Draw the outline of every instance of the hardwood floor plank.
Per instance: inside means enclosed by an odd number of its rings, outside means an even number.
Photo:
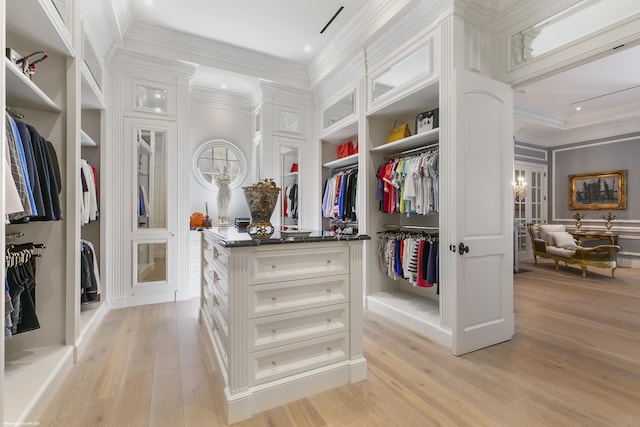
[[[135,310],[131,315],[126,316],[122,321],[118,334],[113,341],[118,345],[112,345],[109,350],[109,354],[106,363],[102,369],[95,387],[90,398],[94,401],[110,397],[119,393],[125,373],[133,339],[135,322],[137,318]]]
[[[514,309],[516,316],[516,335],[510,341],[458,357],[422,336],[365,309],[364,353],[368,361],[368,380],[320,393],[258,414],[233,426],[345,426],[370,427],[477,426],[506,427],[521,426],[640,427],[640,269],[618,268],[616,278],[590,271],[584,280],[576,270],[522,262],[522,267],[530,271],[514,276]],[[202,325],[197,322],[197,301],[185,301],[111,311],[107,314],[98,334],[91,340],[83,358],[75,367],[42,416],[41,425],[70,426],[225,426],[223,385]],[[120,387],[111,374],[123,375]]]
[[[161,427],[175,427],[184,425],[184,417],[182,387],[182,377],[180,353],[178,342],[178,329],[176,319],[176,304],[162,304],[158,319],[158,326],[156,338],[156,353],[151,394],[150,425]]]
[[[137,330],[129,359],[130,364],[127,368],[127,372],[123,382],[122,390],[117,402],[115,414],[112,424],[113,427],[126,426],[148,426],[151,408],[151,396],[152,382],[156,353],[156,338],[158,326],[158,313],[161,307],[157,305],[150,305],[118,310],[117,311],[137,312],[135,325]]]

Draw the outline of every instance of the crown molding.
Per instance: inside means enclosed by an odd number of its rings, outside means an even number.
[[[165,29],[142,23],[134,22],[125,34],[124,45],[129,50],[146,53],[169,60],[179,60],[234,72],[276,82],[303,89],[309,89],[309,79],[304,66],[258,52],[188,34]]]
[[[240,94],[236,94],[226,91],[199,86],[191,86],[190,90],[189,99],[190,104],[201,107],[222,109],[237,112],[250,114],[252,111],[252,106],[248,96]]]
[[[368,40],[382,28],[387,22],[411,3],[420,4],[419,0],[370,0],[343,30],[316,55],[307,67],[312,87],[316,86],[342,64],[346,62],[356,54],[362,51]]]
[[[134,51],[123,49],[118,49],[112,58],[109,64],[109,71],[126,75],[134,75],[145,79],[168,83],[169,84],[187,84],[197,69],[195,65],[177,61],[170,61],[151,55],[147,55]]]
[[[260,81],[257,85],[260,92],[261,102],[266,101],[281,105],[294,106],[302,110],[307,110],[313,107],[313,93],[309,90],[294,88],[274,82]]]
[[[546,112],[542,112],[534,110],[531,110],[520,107],[514,106],[514,119],[522,119],[535,122],[539,124],[543,124],[548,127],[555,129],[563,130],[566,129],[566,119],[564,115],[558,114],[553,114]]]

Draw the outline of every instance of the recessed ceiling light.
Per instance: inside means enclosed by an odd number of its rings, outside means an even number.
[[[148,6],[153,6],[154,2],[154,0],[144,0],[144,4]]]
[[[581,108],[579,105],[577,108],[576,106],[576,111],[580,111],[581,109]]]
[[[307,52],[311,52],[311,47],[309,45],[305,45],[304,47],[304,51]]]
[[[227,87],[227,85],[223,83],[221,85],[221,89],[226,89]]]

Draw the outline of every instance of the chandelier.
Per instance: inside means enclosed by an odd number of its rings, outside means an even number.
[[[526,186],[527,184],[523,176],[518,176],[513,184],[514,198],[516,202],[524,202],[526,195]]]

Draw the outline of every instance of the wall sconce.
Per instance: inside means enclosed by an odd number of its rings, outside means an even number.
[[[526,186],[527,184],[524,178],[524,176],[518,176],[516,180],[513,184],[514,198],[516,202],[524,202],[526,195]]]

